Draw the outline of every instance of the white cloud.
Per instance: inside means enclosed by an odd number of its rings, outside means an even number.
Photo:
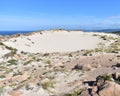
[[[111,16],[107,18],[109,19],[120,19],[120,15],[115,15],[117,16]]]
[[[77,27],[82,26],[88,28],[88,27],[91,28],[97,27],[102,28],[115,27],[119,27],[120,25],[120,15],[114,16],[105,17],[105,18],[90,16],[73,15],[67,16],[66,15],[64,16],[58,15],[46,17],[42,16],[1,16],[0,14],[0,28],[1,26],[0,30],[2,28],[10,28],[8,29],[13,28],[14,30],[15,26],[17,28],[19,27],[21,29],[23,28],[21,27],[27,28],[31,28],[35,27],[39,28],[39,26],[53,26],[57,27],[56,26],[60,27],[63,26],[73,27],[77,28],[75,27],[79,26]]]

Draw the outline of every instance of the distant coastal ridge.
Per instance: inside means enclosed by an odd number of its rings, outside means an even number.
[[[93,30],[79,29],[72,29],[74,30],[70,29],[64,29],[60,28],[62,29],[48,29],[51,30],[60,30],[73,31],[77,31],[90,32],[105,32],[110,33],[108,32],[112,33],[115,33],[120,34],[120,29],[107,29]],[[9,30],[11,31],[6,30],[8,31],[3,30],[5,31],[0,31],[0,35],[9,35],[22,34],[28,34],[29,33],[36,32],[45,31],[43,30],[25,30],[27,31],[19,30],[13,31]]]

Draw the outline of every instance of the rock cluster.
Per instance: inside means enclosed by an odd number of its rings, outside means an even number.
[[[98,76],[96,79],[96,80],[93,84],[92,88],[82,92],[80,96],[119,96],[120,94],[120,85],[117,83],[113,81],[111,81],[105,80],[107,79],[103,76]]]

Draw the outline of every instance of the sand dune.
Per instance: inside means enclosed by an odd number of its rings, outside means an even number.
[[[58,32],[46,31],[48,32],[43,32],[43,34],[37,33],[27,36],[23,36],[14,38],[12,38],[9,40],[5,42],[3,42],[7,45],[15,48],[19,50],[18,51],[32,52],[35,53],[44,52],[42,53],[47,52],[66,52],[75,51],[83,49],[92,49],[97,47],[98,42],[100,42],[100,41],[99,37],[94,37],[92,33],[84,33],[80,31],[70,31],[72,32],[64,31]]]

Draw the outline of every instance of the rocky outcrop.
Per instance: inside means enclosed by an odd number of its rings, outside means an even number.
[[[113,81],[111,81],[105,80],[107,79],[103,76],[99,76],[95,79],[97,80],[93,82],[93,84],[92,88],[88,88],[88,89],[81,92],[81,95],[78,96],[120,96],[120,85],[117,83]]]
[[[93,86],[91,94],[93,96],[119,96],[120,92],[120,85],[112,81],[109,81],[105,80],[105,78],[101,76],[98,76],[96,79],[96,86]]]
[[[116,84],[118,83],[112,82],[107,82],[107,84],[105,84],[103,89],[101,90],[99,90],[98,95],[101,96],[119,96],[120,94],[120,85]]]

